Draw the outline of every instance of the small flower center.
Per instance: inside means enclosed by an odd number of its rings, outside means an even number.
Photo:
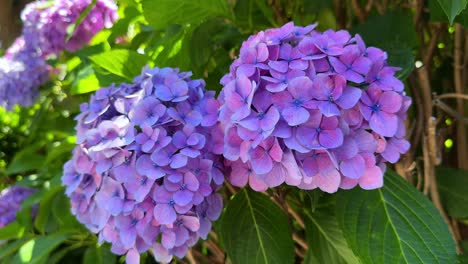
[[[265,117],[265,112],[259,112],[258,115],[258,119],[261,120]]]
[[[316,130],[317,133],[321,133],[322,132],[322,128],[321,127],[317,127]]]
[[[296,99],[293,101],[293,105],[297,107],[300,107],[302,105],[302,101],[298,99]]]
[[[170,199],[168,203],[170,206],[174,206],[175,204],[174,200],[172,199]]]
[[[133,218],[131,222],[131,226],[135,226],[138,222],[138,220],[134,218]]]
[[[142,186],[146,185],[147,181],[147,178],[143,178],[140,183],[141,183]]]
[[[186,190],[187,189],[187,185],[185,183],[180,186],[180,190]]]
[[[375,105],[371,106],[372,111],[375,112],[379,112],[381,110],[381,106],[378,104],[373,104]]]
[[[329,95],[329,96],[328,100],[331,102],[334,102],[334,98],[333,95]]]

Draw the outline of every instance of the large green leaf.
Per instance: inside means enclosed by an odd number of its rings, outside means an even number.
[[[230,15],[225,0],[143,0],[142,2],[143,12],[146,19],[149,24],[157,29],[162,29],[171,24],[177,24],[181,25],[190,24],[197,24],[210,17],[220,16],[229,17]]]
[[[412,24],[412,15],[404,12],[389,12],[382,16],[375,16],[371,17],[363,23],[352,28],[352,32],[360,34],[368,45],[374,45],[378,47],[393,45],[397,43],[401,44],[407,47],[416,47],[418,41],[416,32]]]
[[[250,32],[264,29],[269,27],[276,26],[276,22],[274,21],[271,7],[268,6],[265,0],[237,0],[233,9],[235,17],[235,23],[238,27],[246,29]]]
[[[101,68],[110,73],[126,79],[130,81],[135,77],[141,73],[141,68],[148,64],[149,60],[146,56],[138,53],[134,51],[122,49],[116,49],[90,56],[89,58],[95,66]]]
[[[466,7],[468,0],[437,0],[440,6],[443,10],[447,17],[449,22],[452,24],[456,16],[462,12]]]
[[[104,264],[115,263],[116,259],[116,256],[110,252],[110,250],[107,244],[100,246],[90,246],[85,252],[83,259],[83,264]]]
[[[22,173],[38,169],[44,164],[45,157],[38,154],[37,155],[37,151],[42,147],[44,142],[39,142],[26,147],[25,147],[15,155],[13,159],[7,168],[6,172],[8,175]]]
[[[52,207],[51,207],[53,200],[59,191],[63,191],[64,188],[61,186],[57,186],[55,187],[50,189],[45,192],[39,204],[39,206],[37,214],[35,218],[34,225],[39,232],[44,233],[45,227],[49,218],[49,216],[51,212]]]
[[[245,264],[258,263],[269,264],[274,263],[283,264],[294,263],[294,247],[291,232],[287,218],[283,211],[266,196],[262,194],[247,189],[243,189],[230,201],[223,214],[220,225],[221,229],[220,235],[225,249],[233,264]]]
[[[436,171],[438,185],[442,201],[449,215],[456,218],[468,218],[468,196],[466,195],[468,191],[468,171],[460,169],[439,167]]]
[[[49,253],[63,242],[70,236],[66,233],[57,233],[50,235],[37,237],[28,241],[21,247],[13,260],[13,264],[22,263],[26,263],[33,264],[38,263],[44,259]]]
[[[28,238],[24,238],[18,239],[14,241],[0,247],[0,260],[4,260],[8,256],[12,255],[14,253],[26,242],[30,239],[29,236]],[[0,261],[0,262],[1,264],[2,262]]]
[[[395,76],[400,79],[404,79],[409,76],[409,75],[412,71],[414,68],[414,56],[412,51],[410,48],[400,47],[389,47],[388,46],[387,51],[389,55],[388,62],[388,64],[392,66],[396,66],[401,68],[401,70],[396,72]]]
[[[346,263],[346,264],[353,263],[359,263],[359,261],[348,245],[339,226],[335,216],[323,211],[316,211],[313,213],[306,211],[306,215],[305,220],[307,241],[310,246],[304,263],[333,263],[337,264]]]
[[[19,238],[24,235],[25,228],[20,224],[16,221],[14,221],[5,226],[1,228],[0,229],[0,241],[2,240],[6,240],[10,239]]]
[[[383,188],[371,191],[359,189],[339,192],[337,199],[337,217],[348,243],[354,252],[360,259],[362,263],[452,263],[456,262],[456,252],[454,242],[444,221],[435,207],[426,197],[393,172],[389,171],[385,176],[385,184]]]

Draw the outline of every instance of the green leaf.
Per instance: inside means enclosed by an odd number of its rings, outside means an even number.
[[[190,24],[198,24],[207,18],[219,16],[226,17],[230,16],[225,0],[143,0],[141,3],[143,8],[143,12],[146,19],[149,24],[157,29],[163,29],[171,24],[177,24],[181,25]]]
[[[46,223],[47,223],[49,216],[51,213],[51,206],[55,196],[56,196],[58,192],[62,191],[64,189],[62,186],[58,186],[48,190],[42,196],[42,198],[39,204],[39,206],[38,210],[34,223],[34,225],[39,232],[44,233]]]
[[[346,239],[354,252],[360,259],[364,263],[455,263],[456,259],[455,244],[443,219],[438,211],[428,199],[394,172],[386,171],[384,188],[372,191],[359,189],[338,192],[337,201],[337,217]]]
[[[459,264],[468,264],[468,240],[463,240],[459,242],[461,243],[460,244],[461,248],[464,253],[458,256]]]
[[[413,24],[413,19],[411,14],[403,12],[389,12],[382,16],[372,16],[363,23],[352,28],[352,32],[360,34],[367,45],[374,45],[378,47],[386,46],[386,45],[398,43],[411,48],[417,47],[418,41],[416,32],[413,26],[407,26]],[[386,32],[391,32],[391,34],[386,34]]]
[[[270,13],[271,9],[272,8],[268,7],[265,0],[237,0],[233,10],[235,15],[235,25],[241,28],[247,29],[248,32],[252,32],[258,30],[262,30],[268,27],[272,27],[272,25],[276,25],[276,22],[274,21],[272,13]]]
[[[447,211],[449,215],[455,218],[468,218],[468,196],[466,195],[468,191],[468,171],[460,169],[439,167],[436,170],[438,186],[442,202]]]
[[[38,204],[42,197],[42,196],[45,192],[44,190],[40,189],[36,192],[27,197],[22,203],[21,205],[21,209],[16,213],[16,218],[18,222],[19,223],[24,227],[26,231],[32,230],[33,226],[32,207],[37,204]]]
[[[37,237],[30,240],[21,247],[13,260],[13,264],[21,263],[36,264],[43,260],[48,254],[68,238],[70,234],[64,233],[57,233],[52,235]]]
[[[309,261],[304,263],[316,263],[334,263],[338,264],[345,263],[359,263],[359,261],[348,245],[339,226],[336,217],[333,215],[320,210],[313,213],[306,211],[305,216],[306,233],[308,244],[312,246],[308,250],[307,255],[313,255],[313,257],[309,256],[305,258]]]
[[[44,164],[45,157],[40,155],[36,153],[44,144],[41,142],[28,146],[24,148],[16,154],[5,172],[9,175],[15,174],[22,173],[38,169]]]
[[[59,224],[60,230],[65,231],[63,230],[77,231],[82,230],[83,232],[87,232],[86,228],[81,224],[77,220],[71,213],[70,204],[70,199],[65,196],[64,192],[60,192],[53,200],[52,207],[52,214],[55,220]]]
[[[109,247],[106,245],[99,246],[95,245],[97,246],[90,246],[85,252],[83,259],[83,264],[102,264],[115,263],[116,259],[115,255],[111,253]]]
[[[459,23],[465,27],[465,29],[468,28],[468,5],[467,8],[466,8],[456,17],[455,22]]]
[[[190,56],[192,63],[192,65],[196,68],[200,67],[206,64],[214,51],[213,46],[213,36],[217,33],[222,30],[225,25],[215,20],[210,20],[200,25],[200,26],[195,29],[190,40],[190,46],[191,50],[198,52],[190,52]]]
[[[260,193],[249,190],[245,188],[236,194],[234,198],[230,201],[223,214],[220,225],[221,233],[220,231],[221,239],[227,253],[233,264],[270,263],[286,264],[290,263],[294,263],[294,247],[291,232],[287,218],[283,211],[266,196]]]
[[[455,17],[459,14],[466,8],[468,1],[468,0],[437,0],[437,1],[442,9],[446,15],[451,25],[454,21]]]
[[[273,15],[273,11],[272,9],[268,4],[266,0],[256,0],[255,2],[258,7],[262,12],[266,19],[270,22],[272,26],[277,27],[278,27],[278,25],[274,19]]]
[[[389,47],[387,50],[389,56],[388,59],[388,65],[401,68],[401,70],[396,72],[395,76],[402,80],[406,79],[414,69],[414,63],[415,59],[412,51],[410,48],[400,47]]]
[[[16,221],[14,221],[5,226],[1,228],[0,229],[0,241],[2,240],[6,240],[18,238],[22,237],[23,233],[24,235],[25,228]]]
[[[22,238],[17,240],[16,240],[0,247],[0,260],[2,260],[16,252],[22,245],[30,239],[31,238]]]
[[[116,49],[88,57],[93,63],[94,65],[107,71],[108,72],[131,81],[135,77],[141,73],[141,70],[149,61],[147,57],[134,51],[122,49]]]

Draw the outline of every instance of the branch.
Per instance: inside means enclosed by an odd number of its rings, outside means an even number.
[[[462,45],[464,38],[464,29],[458,22],[455,26],[454,47],[454,76],[455,92],[458,94],[464,94],[463,79],[463,73],[464,69],[463,65],[464,61]],[[467,143],[467,137],[466,139],[467,132],[465,126],[458,124],[457,127],[457,152],[458,164],[459,168],[468,169],[468,164],[466,161],[468,160]],[[464,116],[464,111],[463,100],[457,97],[457,110],[458,114],[462,117]]]
[[[468,95],[456,93],[445,93],[447,94],[435,95],[434,94],[434,98],[439,99],[453,98],[457,98],[461,99],[468,100]]]
[[[438,99],[435,99],[433,102],[434,106],[438,107],[439,108],[454,118],[461,123],[459,126],[463,127],[463,124],[468,124],[468,118],[466,118],[462,116],[455,110],[449,106]],[[466,145],[461,145],[461,147],[466,147]]]
[[[296,234],[293,234],[293,240],[306,251],[308,250],[308,244],[301,238]]]
[[[352,0],[351,3],[354,10],[358,18],[358,19],[361,23],[365,21],[366,17],[366,15],[364,11],[362,9],[357,0]]]
[[[434,51],[436,50],[438,40],[443,30],[443,24],[441,23],[439,23],[435,25],[434,33],[433,33],[430,41],[425,52],[426,55],[424,56],[423,61],[424,65],[433,65],[429,62],[431,62],[434,55]]]

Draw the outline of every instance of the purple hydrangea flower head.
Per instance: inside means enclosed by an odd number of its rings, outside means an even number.
[[[0,58],[0,105],[10,111],[14,105],[29,106],[34,102],[39,93],[38,88],[48,80],[50,69],[45,60],[48,55],[57,55],[64,50],[74,51],[82,47],[90,41],[93,36],[105,27],[110,27],[117,18],[117,8],[113,0],[98,0],[91,10],[75,29],[73,34],[68,41],[67,29],[75,23],[79,17],[92,2],[92,0],[56,0],[52,2],[43,0],[39,0],[28,4],[23,11],[21,17],[24,25],[22,34],[6,52],[5,58]]]
[[[242,44],[239,57],[231,64],[230,71],[220,80],[223,87],[219,97],[221,103],[219,119],[224,131],[224,145],[223,154],[226,166],[231,167],[228,178],[233,185],[242,187],[248,184],[255,191],[263,191],[283,183],[305,189],[317,188],[330,193],[335,192],[340,188],[348,189],[358,185],[365,190],[382,187],[386,161],[394,163],[410,148],[405,136],[404,122],[411,100],[403,91],[403,83],[394,76],[398,68],[387,65],[387,54],[379,48],[366,46],[360,35],[351,36],[346,30],[318,32],[314,25],[299,27],[290,22],[280,28],[270,29],[255,34]]]
[[[25,51],[20,51],[20,52],[4,58],[0,58],[0,106],[5,108],[10,111],[14,105],[29,106],[33,104],[39,93],[38,88],[48,80],[49,70],[47,63],[33,52]]]
[[[117,18],[117,7],[114,1],[110,0],[98,0],[91,10],[81,22],[74,30],[73,35],[68,39],[67,29],[75,23],[80,16],[92,2],[92,0],[55,0],[52,2],[41,0],[27,5],[23,11],[21,17],[24,25],[23,32],[23,36],[27,45],[38,48],[43,57],[53,54],[57,55],[64,50],[74,51],[79,49],[88,43],[94,35],[104,28],[109,28]]]
[[[16,219],[16,213],[21,209],[21,205],[24,200],[33,193],[35,192],[35,190],[27,187],[21,186],[13,186],[0,191],[0,228],[5,226],[12,222]]]
[[[212,222],[219,217],[222,207],[222,201],[216,192],[223,183],[224,166],[222,156],[222,130],[218,121],[219,103],[214,97],[214,93],[206,91],[204,80],[192,80],[189,73],[170,68],[145,68],[132,84],[124,84],[101,88],[91,98],[91,102],[81,105],[81,112],[77,117],[77,146],[73,152],[73,158],[65,164],[62,182],[71,201],[72,213],[91,231],[98,234],[101,242],[106,241],[112,244],[112,251],[116,254],[127,254],[127,263],[138,263],[139,253],[151,250],[158,261],[168,261],[174,256],[183,257],[191,246],[200,238],[206,239]],[[263,143],[260,147],[272,149],[270,145]]]

